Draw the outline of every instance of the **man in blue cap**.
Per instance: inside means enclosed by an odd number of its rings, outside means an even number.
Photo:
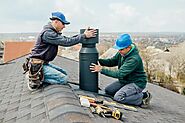
[[[99,59],[99,61],[98,65],[97,65],[93,63],[91,64],[90,69],[92,72],[100,72],[100,73],[110,77],[117,78],[118,80],[105,88],[105,92],[110,95],[113,96],[114,100],[121,103],[135,105],[143,107],[148,107],[150,103],[151,98],[152,98],[151,94],[147,91],[145,92],[141,92],[145,89],[147,81],[147,77],[145,72],[144,69],[142,60],[140,56],[137,48],[135,44],[133,44],[130,35],[126,34],[122,34],[115,42],[114,48],[118,50],[118,51],[112,58],[106,59]],[[109,67],[119,66],[117,70],[112,70],[104,67],[104,66]]]
[[[28,76],[29,81],[28,82],[28,88],[31,90],[35,90],[39,88],[43,83],[58,84],[65,84],[67,81],[67,72],[63,69],[59,67],[49,63],[51,61],[56,57],[58,50],[58,46],[66,46],[64,47],[72,46],[79,43],[85,39],[87,38],[91,38],[96,36],[96,30],[94,29],[86,29],[84,33],[85,34],[79,34],[72,37],[68,37],[61,35],[61,31],[66,27],[64,26],[70,24],[70,22],[66,20],[66,18],[63,13],[59,12],[54,12],[53,11],[51,19],[50,17],[51,22],[44,26],[43,29],[39,35],[36,42],[34,47],[31,52],[29,56],[28,65],[26,66],[29,66],[27,70],[29,71]]]

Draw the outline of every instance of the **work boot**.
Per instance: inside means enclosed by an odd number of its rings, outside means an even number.
[[[40,88],[41,84],[34,82],[30,80],[27,84],[28,85],[28,89],[31,91],[32,91],[36,90]]]
[[[26,76],[27,85],[29,90],[32,91],[39,89],[42,83],[38,80],[30,80],[28,73]]]
[[[151,92],[150,94],[147,90],[145,93],[144,91],[144,94],[141,106],[142,108],[146,108],[149,107],[151,99],[152,99],[152,97]]]

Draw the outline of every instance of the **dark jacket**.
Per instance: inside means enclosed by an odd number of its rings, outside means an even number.
[[[118,70],[112,70],[104,68],[102,69],[101,73],[110,77],[117,78],[118,78],[121,83],[125,84],[125,85],[130,83],[134,83],[139,87],[143,89],[146,87],[147,79],[147,77],[143,67],[143,63],[141,58],[138,52],[138,49],[136,48],[134,48],[129,54],[123,57],[119,52],[113,57],[109,59],[99,59],[99,63],[103,66],[113,67],[114,66],[118,66]]]
[[[62,36],[61,33],[57,32],[53,26],[52,26],[50,22],[49,24],[45,26],[39,35],[34,47],[31,52],[29,56],[31,58],[37,58],[45,61],[46,62],[52,61],[56,56],[58,51],[58,45],[63,46],[71,46],[77,44],[85,38],[85,35],[83,34],[76,35],[72,37],[69,38],[69,37]]]

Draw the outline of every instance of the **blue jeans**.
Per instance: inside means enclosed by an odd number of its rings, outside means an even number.
[[[114,97],[114,100],[120,103],[133,105],[137,105],[137,106],[141,105],[143,97],[143,92],[142,94],[143,89],[139,88],[136,84],[132,83],[128,84],[125,85],[121,83],[118,81],[116,81],[105,88],[105,92],[110,95]]]
[[[52,84],[66,84],[67,82],[67,76],[68,78],[66,71],[59,67],[55,65],[51,64],[44,64],[43,66],[44,78],[44,82]]]

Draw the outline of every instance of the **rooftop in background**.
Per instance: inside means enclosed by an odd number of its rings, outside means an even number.
[[[170,46],[178,44],[185,41],[185,32],[116,32],[114,33],[100,33],[100,38],[99,43],[103,42],[101,41],[111,42],[115,41],[115,40],[120,34],[127,33],[131,34],[132,37],[134,42],[139,42],[143,43],[147,46],[155,46],[155,47],[160,49],[164,49],[164,47],[170,47]],[[35,32],[37,33],[0,33],[0,42],[3,41],[11,40],[20,41],[31,41],[36,40],[39,33]],[[64,35],[68,36],[72,36],[76,34],[79,34],[79,32],[63,32]]]
[[[0,116],[0,122],[3,123],[17,122],[18,123],[22,122],[49,123],[62,123],[60,122],[69,123],[75,122],[102,123],[110,123],[114,122],[121,123],[121,121],[110,118],[102,118],[97,115],[93,115],[88,108],[81,107],[77,95],[80,94],[86,95],[87,93],[91,96],[101,98],[107,100],[112,100],[106,97],[97,95],[93,93],[83,91],[78,89],[78,86],[70,85],[50,85],[35,92],[31,92],[28,90],[21,66],[25,59],[25,57],[21,58],[17,59],[8,64],[0,65]],[[128,123],[138,122],[136,123],[172,123],[170,122],[184,123],[185,119],[185,96],[178,94],[158,86],[149,83],[147,89],[151,92],[153,96],[150,108],[144,109],[137,107],[138,112],[123,110],[123,113],[126,117],[125,121]],[[69,81],[77,83],[79,82],[78,73],[78,62],[62,57],[57,57],[53,63],[67,70],[69,75]],[[102,90],[104,88],[113,81],[115,81],[114,79],[110,78],[100,75],[99,86]]]

